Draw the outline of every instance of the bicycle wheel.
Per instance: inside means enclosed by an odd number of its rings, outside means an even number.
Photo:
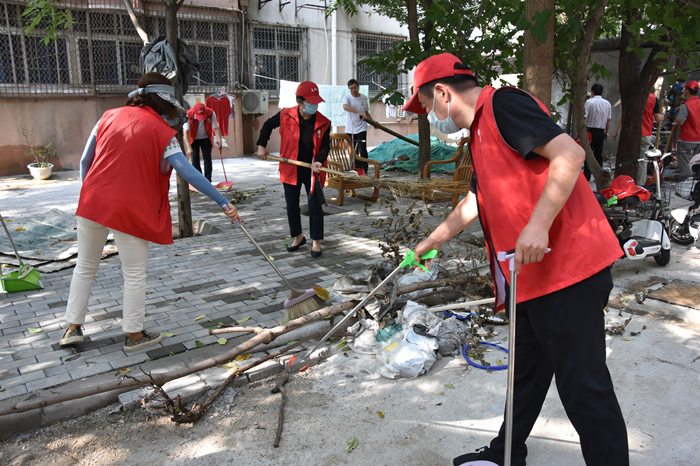
[[[687,224],[682,224],[678,222],[675,218],[671,218],[670,225],[670,240],[675,243],[683,245],[689,245],[693,244],[695,240],[690,234],[689,229]]]

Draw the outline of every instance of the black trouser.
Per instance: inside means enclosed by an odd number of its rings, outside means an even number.
[[[605,130],[597,128],[588,128],[588,130],[591,134],[591,147],[594,157],[602,168],[603,163],[603,159],[602,155],[603,149],[603,145],[605,141]],[[587,181],[589,181],[591,174],[587,161],[584,164],[584,175]]]
[[[606,365],[606,354],[604,312],[612,286],[610,271],[606,269],[576,284],[561,290],[517,305],[515,379],[514,377],[512,458],[514,466],[524,465],[527,452],[526,441],[540,412],[554,375],[558,392],[568,417],[579,435],[584,458],[588,466],[629,466],[629,458],[626,426],[614,390],[610,374]],[[504,451],[505,424],[493,440],[490,447],[497,456],[503,457]]]
[[[287,209],[287,215],[292,239],[301,234],[302,230],[299,202],[302,184],[305,188],[307,194],[309,209],[310,237],[313,240],[322,240],[324,231],[323,216],[323,212],[322,207],[317,197],[310,195],[311,181],[310,170],[307,168],[297,167],[297,183],[294,185],[283,183],[285,198]],[[321,189],[319,184],[316,189]]]
[[[212,152],[212,144],[209,138],[195,139],[192,145],[192,166],[202,174],[199,152],[201,147],[202,156],[204,163],[204,177],[211,182],[212,178],[212,160],[211,156]]]
[[[368,158],[367,146],[366,144],[367,132],[363,131],[355,134],[346,133],[353,141],[355,151],[359,156],[364,158]],[[355,160],[355,168],[365,170],[365,173],[367,173],[368,167],[368,163]]]

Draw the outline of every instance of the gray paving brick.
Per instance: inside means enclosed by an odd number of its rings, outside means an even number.
[[[22,385],[29,382],[45,378],[45,373],[42,371],[35,371],[27,374],[21,375],[17,377],[9,378],[2,380],[1,384],[2,388],[6,388],[12,387],[18,385]]]
[[[104,373],[109,372],[113,370],[111,364],[104,362],[106,363],[99,363],[83,369],[78,369],[70,371],[70,375],[73,380],[78,380],[95,375]]]
[[[12,387],[8,388],[2,392],[0,392],[0,400],[2,400],[21,395],[27,393],[27,389],[25,385],[19,385]]]
[[[139,364],[144,362],[149,359],[153,359],[144,351],[143,353],[135,354],[128,356],[117,358],[112,359],[110,362],[111,366],[115,369],[123,367],[127,367]]]
[[[54,366],[62,365],[62,361],[60,360],[53,360],[32,364],[27,365],[19,368],[20,374],[24,375],[31,372],[36,371],[47,369]]]
[[[0,363],[0,371],[9,370],[32,364],[37,362],[36,358],[33,355],[24,359],[5,362],[6,363]]]
[[[16,368],[12,369],[10,369],[0,370],[0,381],[13,377],[16,377],[20,375],[19,370]]]
[[[26,390],[30,392],[56,386],[72,381],[71,377],[68,373],[64,373],[50,377],[45,377],[41,379],[29,382],[26,385]]]

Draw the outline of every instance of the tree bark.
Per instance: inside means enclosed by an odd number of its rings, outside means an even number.
[[[431,154],[430,137],[430,125],[427,119],[427,115],[418,115],[419,152],[418,165],[419,178],[423,177],[423,169],[425,165],[430,159]],[[407,11],[408,15],[409,40],[414,43],[421,44],[419,35],[418,23],[417,0],[406,0]],[[427,44],[422,44],[424,46]]]
[[[189,186],[186,180],[178,173],[176,173],[178,200],[178,221],[179,237],[184,238],[193,237],[193,226]],[[171,46],[176,58],[178,55],[178,31],[177,12],[182,4],[176,0],[163,0],[166,6],[166,38],[169,45]],[[182,86],[176,84],[176,99],[183,104]],[[181,147],[185,147],[182,140],[182,133],[178,132],[178,139]],[[180,80],[181,76],[178,69],[175,79]]]
[[[530,22],[534,14],[547,10],[553,11],[545,27],[548,40],[542,43],[532,37],[529,30],[525,30],[524,39],[523,66],[523,88],[541,101],[548,109],[551,104],[551,91],[554,60],[554,43],[553,39],[554,23],[554,13],[555,4],[554,0],[525,0],[525,15]]]
[[[661,60],[654,60],[654,56],[659,52],[666,52],[668,47],[655,44],[652,49],[642,68],[642,61],[634,50],[628,52],[622,47],[619,53],[619,85],[622,104],[622,125],[620,130],[615,172],[615,176],[628,175],[636,179],[636,164],[620,166],[621,163],[639,158],[642,127],[642,119],[648,96],[661,71],[658,66]],[[639,10],[627,10],[623,16],[623,24],[620,44],[630,44],[637,48],[640,44],[629,31],[630,25],[640,14]]]

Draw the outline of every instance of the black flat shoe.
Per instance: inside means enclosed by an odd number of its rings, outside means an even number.
[[[302,246],[306,244],[306,239],[307,238],[303,237],[301,242],[298,245],[294,246],[287,246],[287,250],[288,252],[292,252],[296,251]]]
[[[322,256],[322,250],[316,251],[312,249],[311,252],[311,257],[317,258]]]

